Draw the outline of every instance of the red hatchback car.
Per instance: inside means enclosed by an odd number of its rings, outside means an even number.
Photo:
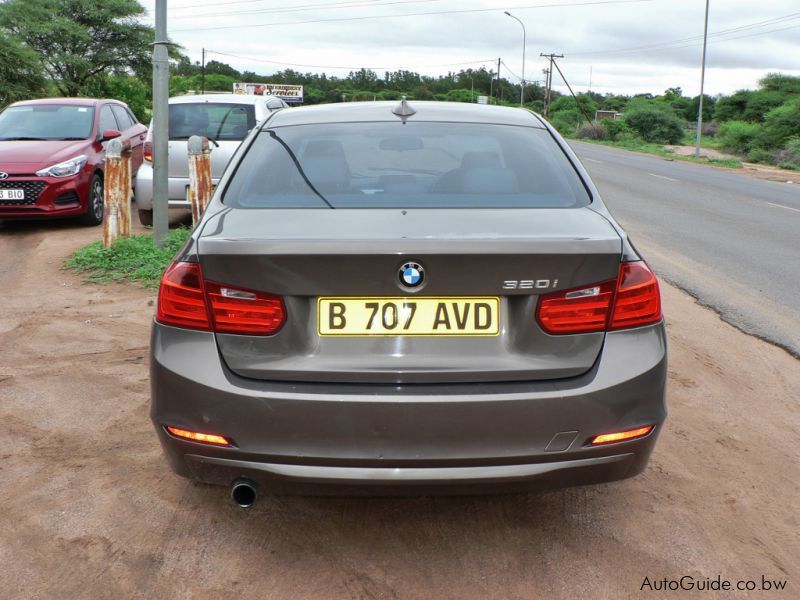
[[[79,216],[88,226],[102,223],[105,141],[122,135],[130,139],[133,151],[131,172],[136,173],[142,161],[143,142],[147,131],[123,102],[83,98],[57,98],[17,102],[8,106],[0,115],[0,220],[22,218]]]

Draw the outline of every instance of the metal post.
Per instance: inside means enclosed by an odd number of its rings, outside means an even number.
[[[697,125],[696,138],[695,158],[700,159],[700,147],[701,139],[704,87],[704,83],[706,60],[706,53],[708,32],[709,6],[710,0],[706,0],[705,15],[704,35],[702,56],[701,77],[701,83],[699,101]]]
[[[130,157],[131,153],[130,140],[117,138],[108,142],[105,151],[104,217],[103,222],[103,248],[109,248],[121,235],[130,237],[130,206],[131,180]]]
[[[211,154],[208,138],[199,136],[191,136],[188,141],[189,176],[190,176],[189,193],[192,211],[193,224],[197,224],[210,200],[213,193],[213,185],[211,177]]]
[[[522,27],[523,33],[523,42],[522,65],[521,91],[520,98],[520,107],[524,106],[525,75],[526,49],[526,30],[523,22],[518,18],[507,11],[505,11],[505,14],[519,22]]]
[[[153,237],[156,245],[163,246],[168,235],[168,107],[169,85],[169,67],[167,29],[167,0],[156,0],[155,11],[155,39],[153,53],[153,212]]]
[[[498,105],[500,104],[501,92],[500,71],[501,63],[501,58],[498,58],[497,79],[497,90],[496,88],[497,98],[495,104]]]
[[[205,48],[202,48],[202,52],[201,75],[201,94],[205,94],[205,57],[206,53]]]

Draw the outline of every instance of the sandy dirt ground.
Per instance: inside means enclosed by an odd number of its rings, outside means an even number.
[[[60,266],[72,250],[98,237],[101,231],[68,224],[6,224],[0,227],[0,589],[6,598],[578,598],[642,597],[642,582],[685,576],[737,580],[788,579],[786,592],[752,592],[752,597],[800,597],[800,409],[800,363],[781,350],[738,331],[673,287],[663,286],[671,353],[669,392],[670,416],[647,471],[634,479],[607,485],[511,496],[358,499],[283,497],[262,499],[247,512],[230,503],[227,489],[190,483],[169,472],[148,418],[148,333],[154,293],[127,284],[89,285]]]

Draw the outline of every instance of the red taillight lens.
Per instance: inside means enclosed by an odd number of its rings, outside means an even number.
[[[621,265],[618,285],[613,314],[609,326],[610,330],[621,329],[641,326],[657,322],[662,318],[660,294],[657,278],[644,262],[629,262]]]
[[[602,282],[579,288],[540,296],[537,311],[537,319],[544,332],[551,334],[576,334],[637,327],[657,322],[661,319],[660,294],[656,277],[644,262],[621,263],[617,280]]]
[[[143,157],[145,161],[152,162],[153,160],[153,147],[152,142],[146,141],[143,145]]]
[[[551,334],[573,334],[605,331],[616,282],[609,281],[582,288],[545,295],[540,298],[537,311],[537,318],[543,330]]]
[[[272,335],[282,327],[286,317],[286,313],[283,301],[280,297],[253,291],[235,288],[214,282],[205,281],[205,287],[211,309],[216,332],[249,335]]]
[[[186,328],[210,331],[211,326],[203,291],[202,275],[200,265],[196,263],[174,262],[165,272],[162,278],[158,296],[157,321],[164,324]]]
[[[282,298],[261,292],[252,291],[203,280],[201,267],[198,263],[176,262],[167,269],[162,278],[158,299],[157,321],[163,324],[186,328],[225,333],[248,335],[272,335],[281,328],[287,316]]]

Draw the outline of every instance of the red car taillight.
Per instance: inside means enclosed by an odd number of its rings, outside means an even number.
[[[272,335],[281,328],[287,317],[282,298],[260,292],[231,287],[217,282],[204,281],[200,265],[196,263],[175,262],[164,272],[159,293],[156,319],[160,323],[184,328],[244,335]]]
[[[145,161],[152,162],[153,160],[153,146],[151,141],[146,141],[143,145],[143,157]]]
[[[249,335],[270,335],[278,331],[282,326],[285,320],[286,314],[283,301],[280,297],[253,291],[230,287],[219,283],[205,281],[205,290],[211,308],[215,331],[219,333],[225,333]]]
[[[614,308],[609,325],[609,330],[615,330],[642,326],[660,321],[662,317],[660,294],[657,278],[644,262],[622,263],[620,270]]]
[[[550,334],[575,334],[631,328],[657,322],[662,318],[658,281],[644,262],[630,262],[620,264],[618,279],[545,295],[540,298],[537,309],[537,320],[544,331]]]
[[[211,331],[211,325],[203,290],[202,272],[198,263],[175,262],[170,265],[162,277],[158,296],[157,321],[161,323],[178,327]]]

